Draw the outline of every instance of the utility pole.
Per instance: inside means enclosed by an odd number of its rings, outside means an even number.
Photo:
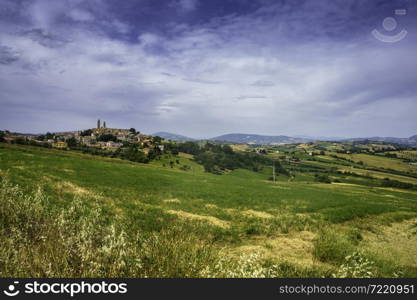
[[[273,179],[274,184],[276,180],[275,175],[275,160],[273,160],[272,172],[273,178]]]

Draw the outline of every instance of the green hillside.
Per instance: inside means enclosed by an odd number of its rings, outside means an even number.
[[[336,158],[321,161],[305,162],[304,170],[292,170],[293,177],[279,175],[276,183],[269,180],[271,170],[267,168],[260,172],[238,169],[219,175],[204,172],[203,167],[192,160],[192,156],[183,154],[176,157],[165,155],[149,164],[143,164],[67,151],[6,144],[0,145],[0,172],[3,182],[0,213],[2,238],[7,242],[0,246],[0,276],[122,276],[187,277],[304,276],[353,276],[367,276],[368,272],[373,276],[417,276],[417,240],[417,190],[380,187],[373,178],[330,174],[335,180],[330,184],[317,181],[312,172],[307,172],[305,168],[314,168],[314,163],[333,170]],[[19,229],[18,223],[46,224],[49,233]],[[42,200],[34,201],[24,198],[39,188],[43,191]],[[96,222],[103,231],[87,231],[89,222]],[[77,228],[91,233],[83,240],[73,231]],[[382,157],[375,160],[369,160],[369,164],[387,163],[391,158]],[[18,201],[25,203],[18,207],[26,212],[18,214],[15,205]],[[359,266],[354,260],[365,259],[371,263]],[[400,163],[394,163],[394,169],[403,170]],[[115,238],[114,243],[107,244],[109,235]],[[407,177],[411,183],[417,184],[417,178]],[[17,216],[13,219],[9,216],[15,209]],[[7,247],[15,249],[13,258]],[[77,249],[69,249],[70,245],[77,245]],[[58,258],[60,251],[66,254]],[[17,231],[8,230],[14,226]],[[113,268],[109,265],[121,265]],[[67,239],[74,239],[72,244]]]

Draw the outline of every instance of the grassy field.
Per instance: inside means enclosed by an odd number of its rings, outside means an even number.
[[[181,154],[177,157],[164,156],[148,165],[72,152],[26,146],[0,144],[0,174],[3,178],[1,222],[1,236],[8,242],[2,244],[0,251],[0,276],[66,276],[241,277],[300,277],[323,276],[329,277],[406,276],[417,277],[417,191],[379,187],[371,184],[373,179],[340,177],[339,182],[330,184],[315,182],[312,173],[294,173],[295,179],[280,174],[276,183],[270,181],[268,168],[259,173],[239,169],[220,175],[205,173],[201,166],[192,161],[192,156]],[[394,158],[367,156],[351,157],[367,164],[401,171],[416,172],[414,168]],[[43,239],[34,238],[30,230],[22,231],[19,224],[29,222],[45,224],[46,228],[56,228],[47,234],[36,231]],[[56,257],[60,250],[67,248],[66,238],[74,240],[79,253],[88,253],[80,258],[74,249],[69,249],[65,260]],[[27,213],[11,219],[14,197],[21,200]],[[39,187],[44,192],[34,208],[23,195],[32,195]],[[307,162],[329,168],[334,167],[334,158],[326,156],[322,162]],[[90,234],[84,241],[73,231],[79,227]],[[417,178],[393,175],[409,181],[417,185]],[[44,267],[39,255],[50,263],[50,267]],[[24,265],[22,257],[36,258]],[[60,235],[63,242],[57,246],[53,244]],[[109,236],[113,238],[112,249],[108,244]],[[120,265],[118,269],[109,268],[109,264]],[[11,246],[17,257],[11,259]],[[98,223],[102,229],[99,233],[95,232]],[[99,208],[100,214],[89,216]],[[71,211],[80,211],[72,216]],[[10,192],[15,188],[21,192]]]
[[[395,170],[404,172],[417,173],[417,165],[411,165],[408,163],[406,163],[399,159],[393,159],[385,157],[373,155],[363,154],[336,154],[336,156],[349,159],[357,163],[359,162],[363,162],[364,166],[374,167],[378,168]],[[405,152],[403,155],[406,156]]]

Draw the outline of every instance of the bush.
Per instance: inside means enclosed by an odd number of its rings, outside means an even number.
[[[279,266],[277,265],[264,265],[258,252],[247,255],[242,255],[238,258],[227,257],[223,257],[217,261],[215,265],[203,271],[202,276],[204,277],[237,278],[267,278],[280,277]]]
[[[384,178],[381,183],[381,186],[384,187],[389,187],[405,189],[416,189],[417,187],[417,186],[410,183],[398,181],[396,180],[391,180],[388,178]]]
[[[331,179],[326,175],[321,175],[315,174],[315,179],[317,182],[326,183],[330,184],[331,183]]]
[[[371,261],[365,257],[362,253],[358,252],[354,252],[354,253],[345,257],[345,261],[339,268],[336,273],[333,274],[333,277],[340,278],[368,278],[375,277],[376,273],[375,265],[373,261]]]
[[[314,242],[314,246],[313,255],[318,259],[323,262],[339,263],[344,261],[345,257],[354,252],[355,248],[355,244],[357,241],[355,235],[347,235],[344,233],[339,231],[333,230],[324,230],[320,231],[318,237]]]

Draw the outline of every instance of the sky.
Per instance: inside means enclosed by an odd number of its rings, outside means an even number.
[[[198,138],[205,138],[230,133],[246,133],[270,135],[351,137],[388,136],[407,137],[417,133],[417,0],[154,0],[0,0],[0,129],[29,133],[68,131],[95,127],[98,118],[106,121],[108,128],[134,128],[145,133],[166,131]]]

